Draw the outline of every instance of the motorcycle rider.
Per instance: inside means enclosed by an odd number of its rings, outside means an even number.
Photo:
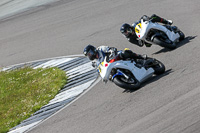
[[[152,44],[147,43],[139,39],[138,38],[136,34],[135,33],[135,26],[139,23],[141,22],[139,21],[135,23],[134,23],[131,25],[130,25],[126,23],[125,23],[121,26],[120,31],[128,40],[128,41],[141,47],[144,45],[147,47],[151,47]],[[144,14],[141,18],[145,21],[150,20],[150,18],[152,22],[159,22],[165,24],[172,25],[173,21],[172,23],[172,20],[167,20],[158,16],[155,14],[154,14],[150,17],[149,17],[145,15]]]
[[[105,57],[106,57],[106,56],[110,58],[115,57],[119,59],[125,60],[128,59],[134,59],[136,62],[136,59],[144,59],[144,61],[147,57],[147,55],[140,55],[135,53],[128,49],[126,49],[123,51],[118,52],[117,49],[118,48],[106,46],[101,46],[97,47],[97,48],[92,45],[88,44],[90,45],[87,45],[84,49],[83,54],[88,57],[91,61],[96,60],[96,61],[92,63],[92,66],[95,67],[99,65],[99,63],[103,62]]]

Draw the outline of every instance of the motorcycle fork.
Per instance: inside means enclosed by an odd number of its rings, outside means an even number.
[[[129,76],[128,76],[124,73],[118,69],[117,68],[117,72],[111,77],[111,81],[113,81],[114,77],[118,75],[124,76],[126,79],[129,79]]]

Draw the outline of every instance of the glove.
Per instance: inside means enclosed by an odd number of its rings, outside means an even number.
[[[117,48],[111,47],[108,52],[109,54],[109,58],[111,58],[115,56],[116,56],[117,52]]]
[[[111,53],[116,53],[117,52],[117,48],[113,47],[109,47],[111,48],[107,51]]]
[[[96,68],[97,66],[96,62],[92,62],[92,67]]]
[[[144,42],[143,41],[139,39],[138,42],[138,44],[141,48],[144,44]]]
[[[147,55],[145,54],[141,56],[144,58],[142,59],[146,60],[147,59]]]
[[[144,15],[140,18],[143,19],[145,21],[149,21],[150,18],[146,15]]]

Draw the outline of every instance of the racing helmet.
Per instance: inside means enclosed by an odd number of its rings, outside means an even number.
[[[96,57],[97,51],[95,47],[89,44],[90,45],[87,45],[84,49],[83,54],[89,58],[90,60],[94,60]]]
[[[133,33],[133,32],[132,28],[129,24],[125,23],[121,26],[120,31],[121,33],[127,37],[128,36]]]

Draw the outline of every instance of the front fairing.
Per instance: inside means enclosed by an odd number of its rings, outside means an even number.
[[[149,28],[149,24],[150,22],[149,21],[145,21],[145,23],[141,18],[141,20],[138,24],[134,26],[135,28],[135,30],[134,28],[135,32],[139,39],[143,40],[143,38],[145,38],[147,31]]]
[[[135,66],[135,62],[131,61],[127,61],[119,60],[121,61],[116,61],[112,63],[105,62],[105,61],[101,63],[98,67],[98,70],[101,77],[104,81],[107,81],[109,78],[111,71],[113,68],[120,69],[124,69],[128,70],[133,73],[133,74],[137,80],[141,82],[154,73],[154,70],[151,68],[150,67],[147,71],[146,69],[142,67],[143,68],[139,68]]]

